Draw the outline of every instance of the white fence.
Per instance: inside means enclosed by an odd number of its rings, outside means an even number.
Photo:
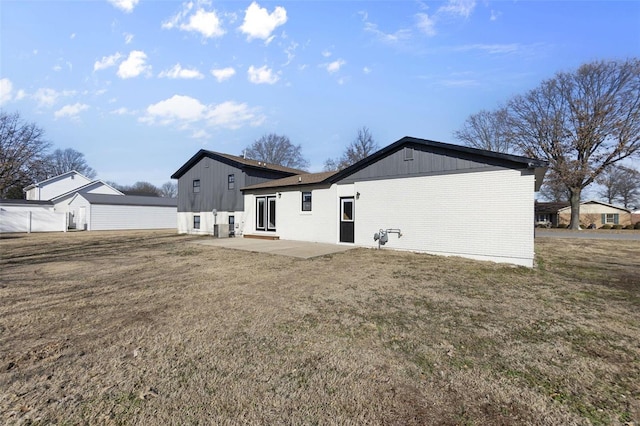
[[[48,211],[8,211],[0,210],[0,233],[23,232],[65,232],[67,228],[66,213],[59,213]]]

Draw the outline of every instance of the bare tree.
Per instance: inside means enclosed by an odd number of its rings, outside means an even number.
[[[569,192],[565,184],[564,184],[553,170],[550,170],[545,176],[543,184],[540,190],[540,195],[545,199],[552,202],[568,202],[570,198]]]
[[[309,164],[308,160],[303,157],[301,149],[301,145],[296,145],[292,144],[288,137],[272,133],[263,136],[244,150],[244,157],[269,163],[302,170],[306,170]]]
[[[96,178],[96,171],[87,164],[84,154],[71,148],[65,149],[57,149],[51,154],[46,157],[45,162],[46,164],[48,177],[52,177],[74,170],[91,179]]]
[[[177,197],[178,189],[176,183],[170,181],[165,183],[161,186],[159,190],[161,198],[162,197],[171,198],[175,198]]]
[[[508,114],[506,108],[501,108],[495,111],[491,111],[483,110],[468,117],[463,126],[460,130],[454,132],[454,137],[466,145],[471,147],[505,153],[512,154],[518,152],[518,147],[514,145],[509,135],[507,123]]]
[[[524,95],[513,98],[507,105],[509,117],[509,135],[525,155],[548,160],[551,169],[568,190],[571,204],[571,228],[579,229],[580,193],[609,167],[624,159],[638,154],[640,147],[640,60],[633,59],[622,62],[615,61],[609,62],[600,61],[583,65],[574,72],[560,73]]]
[[[44,131],[34,123],[29,123],[22,119],[19,113],[9,114],[0,110],[0,197],[12,196],[16,198],[22,198],[22,188],[41,179],[44,175],[43,161],[50,144],[44,137]]]
[[[127,195],[155,196],[161,196],[160,190],[154,185],[148,182],[144,181],[139,181],[128,187],[126,186],[116,188]]]
[[[624,207],[628,208],[633,205],[636,206],[640,198],[640,172],[632,168],[616,165],[609,168],[597,179],[597,183],[601,185],[601,189],[598,195],[604,199],[610,204],[617,202],[623,203]]]
[[[378,144],[374,141],[373,136],[368,128],[363,126],[362,128],[358,129],[357,137],[347,147],[341,157],[334,159],[328,159],[325,161],[324,168],[327,171],[338,170],[342,170],[367,157],[379,149]]]

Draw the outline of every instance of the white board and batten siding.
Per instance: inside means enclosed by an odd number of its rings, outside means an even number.
[[[91,231],[102,230],[128,230],[151,229],[177,229],[177,205],[170,206],[162,205],[148,205],[153,203],[152,197],[141,197],[94,194],[77,194],[69,204],[69,208],[78,220],[77,227]],[[141,199],[140,203],[136,204],[136,201]]]

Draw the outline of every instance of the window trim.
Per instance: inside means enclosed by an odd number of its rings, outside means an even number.
[[[228,177],[228,190],[235,190],[235,174],[229,174]]]
[[[193,229],[201,229],[201,216],[199,215],[194,215],[193,218]]]
[[[200,179],[193,179],[192,184],[192,189],[193,193],[200,193],[200,186],[201,184]]]
[[[312,210],[312,191],[301,191],[301,211],[304,212],[311,212]],[[305,194],[308,194],[308,201],[305,201]],[[305,208],[305,204],[308,204],[308,208]]]
[[[618,224],[619,220],[619,214],[617,213],[605,213],[604,215],[604,219],[605,219],[603,224]]]

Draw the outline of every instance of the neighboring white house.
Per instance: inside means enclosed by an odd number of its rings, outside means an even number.
[[[74,170],[29,186],[24,189],[26,200],[0,200],[0,232],[24,232],[63,231],[69,228],[92,230],[141,229],[177,229],[177,200],[169,198],[132,196],[126,195],[101,180],[91,180]]]
[[[113,195],[86,193],[76,193],[69,203],[69,209],[74,212],[74,227],[78,229],[93,230],[159,229],[176,229],[177,223],[177,200],[173,198],[168,198],[145,196]]]
[[[60,175],[52,177],[43,181],[28,186],[23,189],[25,195],[25,199],[35,201],[48,201],[60,195],[76,189],[90,183],[92,180],[75,171],[70,171]]]
[[[373,234],[389,230],[387,248],[510,263],[531,267],[534,259],[534,233],[532,219],[534,208],[534,192],[539,190],[546,168],[546,162],[533,159],[420,139],[405,137],[346,169],[336,173],[303,174],[244,187],[245,207],[243,231],[245,236],[270,236],[284,239],[378,247]]]
[[[0,233],[17,232],[59,232],[66,231],[67,227],[66,216],[64,213],[55,212],[53,203],[46,201],[22,200],[3,200],[0,200]]]

